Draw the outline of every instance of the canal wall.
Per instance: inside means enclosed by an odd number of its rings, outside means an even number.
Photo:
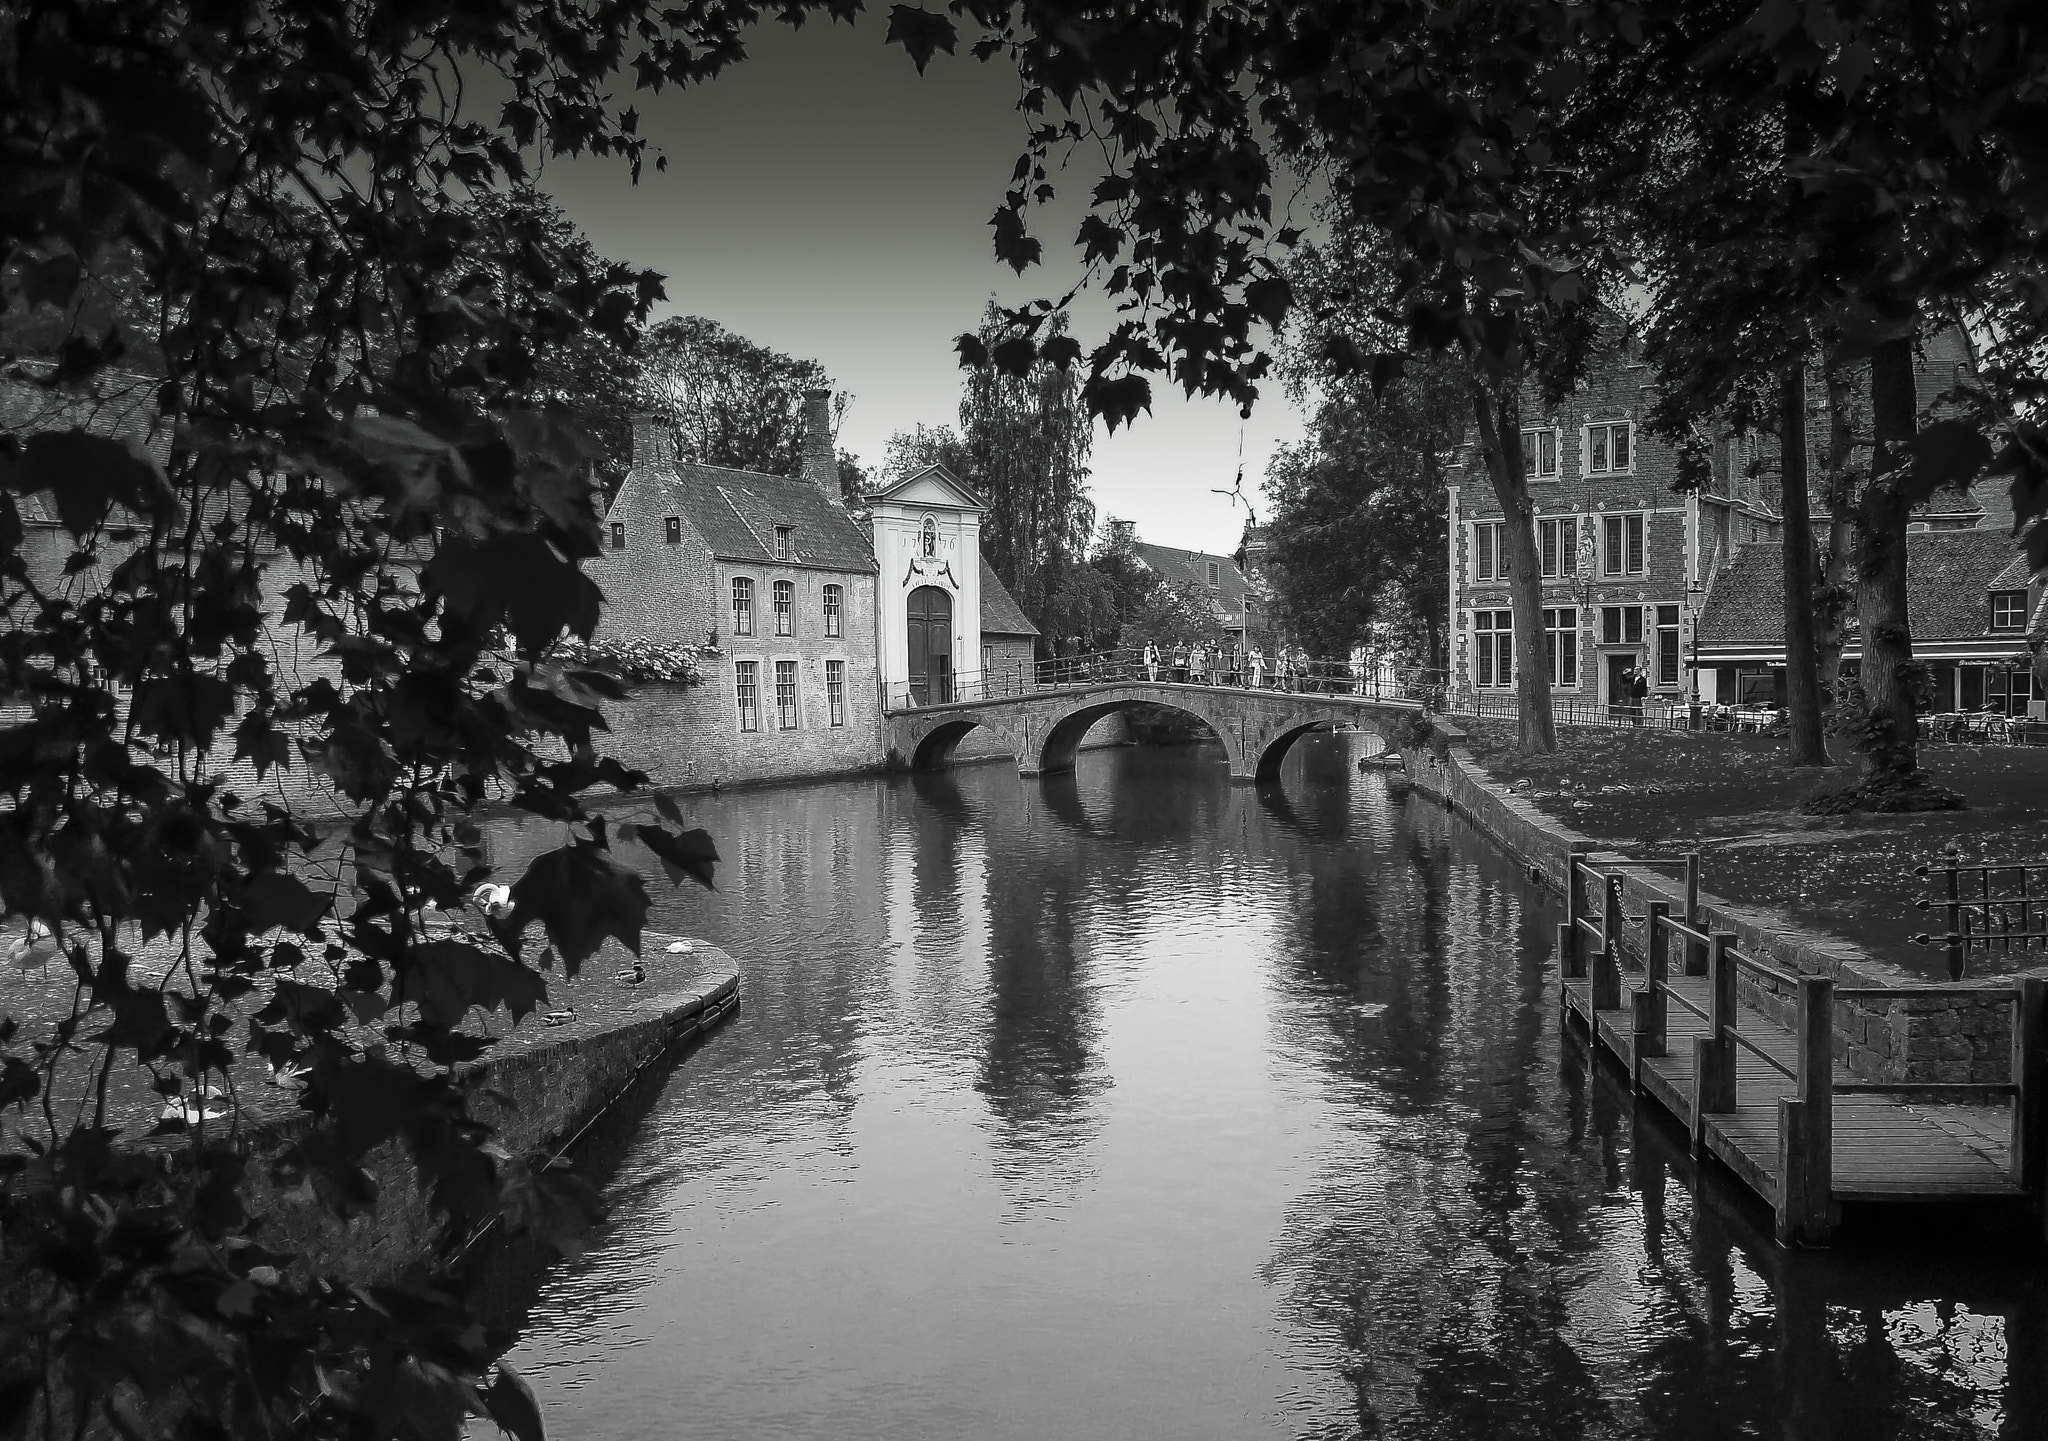
[[[660,1085],[685,1047],[727,1018],[739,1002],[739,976],[729,955],[698,941],[692,957],[703,969],[660,994],[601,1009],[582,999],[577,1020],[549,1029],[531,1017],[500,1039],[489,1057],[466,1068],[462,1076],[471,1092],[471,1114],[495,1127],[499,1146],[530,1165],[544,1164],[605,1113],[645,1085]],[[415,1263],[433,1263],[447,1252],[448,1242],[417,1171],[400,1143],[390,1141],[365,1161],[376,1188],[375,1205],[344,1222],[304,1191],[279,1187],[269,1165],[306,1130],[307,1121],[294,1113],[251,1126],[246,1199],[252,1214],[262,1218],[265,1243],[296,1253],[308,1273],[336,1275],[356,1286],[388,1281]],[[628,957],[610,940],[589,963],[594,970]],[[642,949],[657,957],[672,938],[648,933]]]
[[[1956,982],[1954,997],[1878,1002],[1849,999],[1835,1002],[1834,1053],[1851,1071],[1868,1080],[1888,1082],[2005,1082],[2011,1077],[2011,1014],[2008,1004],[1973,996],[1973,982]],[[1639,916],[1653,900],[1683,912],[1683,885],[1647,866],[1628,866],[1623,854],[1543,813],[1534,803],[1492,780],[1465,747],[1463,729],[1439,720],[1428,743],[1402,746],[1403,765],[1414,788],[1461,814],[1555,893],[1563,895],[1569,854],[1576,845],[1623,877],[1623,912]],[[1728,901],[1701,889],[1702,929],[1733,933],[1743,953],[1785,971],[1830,977],[1845,988],[1925,985],[1924,981],[1840,938],[1801,926],[1778,911]],[[1767,979],[1742,970],[1738,988],[1740,1001],[1788,1028],[1796,1015],[1797,997]],[[1624,935],[1621,948],[1641,963],[1644,948],[1638,935]]]

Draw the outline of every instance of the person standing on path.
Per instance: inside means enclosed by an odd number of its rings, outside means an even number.
[[[1173,653],[1173,679],[1177,682],[1185,683],[1187,679],[1189,658],[1185,643],[1177,641]]]
[[[1264,683],[1265,657],[1261,648],[1254,644],[1248,655],[1249,684],[1252,689],[1263,689]]]
[[[1191,647],[1189,662],[1189,679],[1192,684],[1206,684],[1206,655],[1202,643],[1196,640]]]
[[[1649,685],[1646,668],[1639,665],[1632,667],[1629,673],[1630,715],[1632,726],[1640,727],[1644,722],[1645,705],[1649,689]]]

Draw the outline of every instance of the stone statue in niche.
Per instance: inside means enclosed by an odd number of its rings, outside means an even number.
[[[920,531],[918,547],[905,577],[906,586],[916,577],[943,577],[956,592],[959,588],[948,561],[941,557],[939,529],[935,518],[929,515],[924,518]]]

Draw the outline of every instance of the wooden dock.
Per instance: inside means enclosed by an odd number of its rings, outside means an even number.
[[[1836,988],[1828,978],[1790,975],[1739,953],[1730,937],[1696,930],[1690,894],[1683,921],[1657,902],[1646,917],[1648,953],[1635,975],[1624,975],[1619,878],[1593,861],[1574,856],[1567,921],[1559,927],[1560,1003],[1597,1049],[1620,1064],[1637,1096],[1660,1105],[1690,1137],[1694,1156],[1715,1158],[1776,1213],[1779,1242],[1825,1242],[1840,1222],[1842,1206],[1981,1205],[2012,1209],[2027,1203],[2042,1117],[2043,1012],[2048,1009],[2048,982],[2033,979],[2011,987],[2015,1043],[2011,1078],[1999,1083],[1878,1083],[1853,1075],[1832,1053],[1835,998],[1870,996],[1870,988]],[[1738,973],[1745,970],[1770,978],[1798,996],[1798,1019],[1791,1029],[1736,1003]],[[1604,905],[1581,905],[1580,878],[1596,881]],[[1914,999],[1935,988],[1884,990],[1883,998]]]

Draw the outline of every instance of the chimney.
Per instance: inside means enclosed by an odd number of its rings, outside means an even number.
[[[801,476],[818,487],[830,502],[841,503],[842,497],[831,427],[831,390],[821,388],[806,390],[804,397]]]
[[[634,413],[632,421],[632,470],[656,467],[673,467],[676,461],[676,449],[674,433],[667,417],[656,412],[643,411]]]

